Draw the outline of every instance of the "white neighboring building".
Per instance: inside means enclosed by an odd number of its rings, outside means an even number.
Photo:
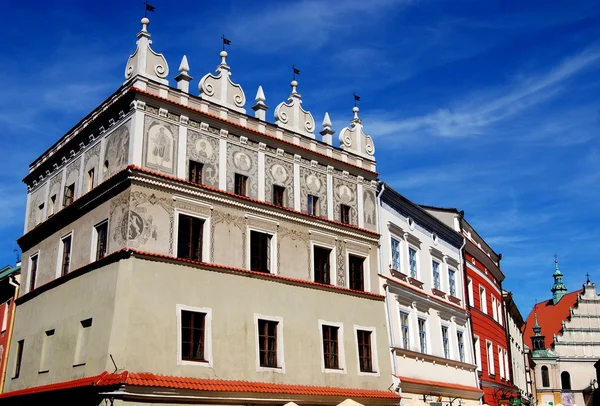
[[[477,384],[476,366],[473,355],[471,326],[464,299],[464,276],[461,251],[464,240],[459,234],[384,183],[380,183],[378,197],[381,239],[380,278],[386,298],[393,370],[399,381],[403,405],[441,402],[445,405],[459,404],[466,405],[479,404],[482,393]]]

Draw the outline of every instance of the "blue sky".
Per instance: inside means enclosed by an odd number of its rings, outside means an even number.
[[[327,110],[338,132],[351,119],[352,92],[361,95],[361,116],[366,132],[374,137],[380,177],[415,202],[465,210],[467,219],[504,258],[505,288],[513,291],[525,317],[535,301],[550,297],[554,253],[558,254],[568,288],[580,288],[587,271],[599,283],[600,179],[600,12],[595,1],[526,1],[347,0],[343,2],[318,0],[186,2],[183,7],[164,0],[153,0],[157,11],[149,15],[154,50],[164,53],[169,63],[171,84],[183,53],[188,57],[194,95],[200,78],[216,68],[223,33],[232,41],[229,60],[233,80],[243,86],[250,107],[258,85],[262,85],[271,108],[288,97],[292,63],[301,70],[299,91],[318,124]],[[0,37],[5,38],[0,53],[0,151],[0,264],[15,262],[16,238],[22,234],[26,188],[21,182],[29,163],[122,84],[127,56],[133,51],[143,9],[142,1],[63,2],[5,2],[0,19]]]

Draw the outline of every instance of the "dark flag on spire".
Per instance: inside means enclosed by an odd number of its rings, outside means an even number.
[[[295,80],[295,75],[299,75],[300,74],[300,70],[298,69],[293,65],[292,67],[293,69],[293,77]]]
[[[146,0],[144,4],[145,4],[145,10],[146,12],[150,11],[151,12],[155,12],[155,6],[150,5],[147,0]]]
[[[359,101],[360,101],[360,96],[356,95],[356,93],[353,93],[354,99],[354,106],[356,106],[356,102]]]
[[[222,35],[222,36],[223,50],[225,50],[225,45],[231,45],[231,40],[228,39],[223,36],[225,35]]]

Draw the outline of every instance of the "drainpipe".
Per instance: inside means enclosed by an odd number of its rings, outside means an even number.
[[[379,249],[379,261],[378,274],[383,276],[383,255],[381,247],[382,230],[381,211],[381,196],[385,189],[385,185],[383,182],[379,182],[381,189],[377,196],[378,220],[378,233],[380,234]],[[392,326],[389,292],[389,286],[386,282],[384,286],[385,290],[385,300],[386,304],[388,328],[387,327],[390,345],[394,349],[396,348]],[[398,376],[398,371],[397,358],[394,350],[392,350],[392,362],[394,375]]]
[[[1,373],[0,388],[0,394],[3,393],[6,376],[6,372],[8,367],[8,358],[13,329],[15,315],[16,311],[16,307],[15,300],[17,299],[20,285],[17,281],[14,275],[11,275],[8,280],[9,284],[14,287],[14,292],[12,301],[11,305],[13,308],[8,326],[7,327],[8,331],[7,344],[3,354],[4,360]]]

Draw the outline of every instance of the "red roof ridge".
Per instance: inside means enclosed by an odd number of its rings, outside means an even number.
[[[228,380],[220,379],[183,377],[157,374],[145,372],[134,372],[124,371],[120,373],[109,373],[105,371],[98,375],[68,381],[8,392],[0,395],[0,399],[75,388],[96,386],[100,387],[126,385],[145,387],[179,388],[191,390],[214,392],[234,392],[287,394],[321,396],[331,396],[355,398],[376,398],[401,399],[398,394],[390,391],[371,389],[347,388],[323,386],[285,384],[255,381]]]

